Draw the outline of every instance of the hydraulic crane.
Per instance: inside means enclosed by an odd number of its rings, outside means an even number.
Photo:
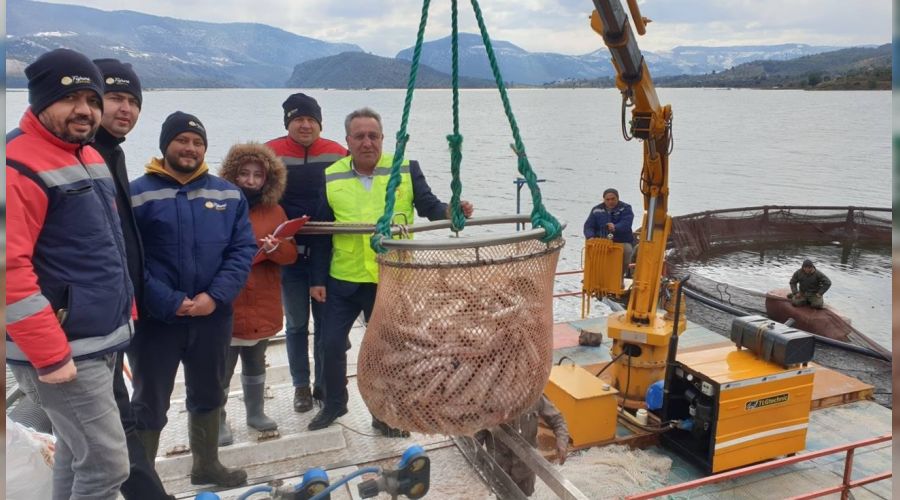
[[[627,14],[619,0],[592,0],[596,9],[591,15],[591,28],[599,34],[610,51],[617,74],[616,85],[622,95],[622,131],[626,140],[637,138],[643,142],[644,154],[640,182],[644,211],[632,286],[626,310],[611,315],[608,320],[608,335],[613,341],[612,354],[615,363],[611,368],[614,384],[623,398],[626,406],[639,406],[649,385],[663,378],[670,338],[681,333],[686,326],[681,313],[678,328],[673,328],[674,309],[667,304],[665,313],[657,311],[661,290],[665,249],[671,226],[671,219],[668,213],[669,179],[669,157],[672,145],[672,111],[670,105],[661,105],[649,72],[639,48]],[[639,34],[644,34],[647,20],[641,16],[636,0],[627,0],[632,19]],[[621,273],[621,262],[609,262],[604,265],[604,273]],[[626,110],[632,107],[632,119],[626,124]],[[673,293],[676,284],[668,282],[666,293]]]

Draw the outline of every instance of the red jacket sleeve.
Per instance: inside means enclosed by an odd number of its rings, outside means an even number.
[[[7,271],[6,294],[7,333],[40,374],[52,372],[71,360],[71,351],[66,337],[48,300],[42,294],[32,262],[34,249],[47,214],[48,200],[45,192],[33,181],[7,165]]]

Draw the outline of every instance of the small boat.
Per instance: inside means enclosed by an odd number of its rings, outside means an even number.
[[[832,307],[826,304],[825,308],[821,309],[794,306],[787,297],[789,289],[780,288],[767,292],[765,298],[765,305],[767,316],[776,321],[783,323],[793,318],[793,327],[824,337],[872,350],[884,356],[888,359],[892,359],[892,352],[887,349],[852,326],[850,319],[842,315]]]

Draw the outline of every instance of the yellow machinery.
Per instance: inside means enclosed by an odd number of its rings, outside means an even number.
[[[813,368],[801,366],[786,367],[761,359],[750,350],[736,350],[733,346],[679,355],[669,389],[672,396],[667,413],[670,419],[690,421],[689,428],[672,429],[661,436],[665,444],[677,450],[711,474],[772,458],[804,450],[813,388]]]
[[[680,282],[662,280],[665,249],[672,221],[667,212],[669,164],[672,140],[672,108],[660,105],[649,73],[620,0],[593,0],[596,9],[591,15],[591,25],[610,50],[617,74],[616,84],[622,95],[622,131],[626,139],[642,139],[644,152],[640,184],[644,211],[633,281],[626,310],[608,316],[607,335],[613,340],[611,378],[624,407],[642,407],[649,386],[662,380],[662,407],[659,412],[663,442],[713,473],[799,451],[804,448],[812,394],[813,372],[806,365],[813,354],[814,342],[811,336],[758,317],[735,318],[731,336],[737,347],[714,349],[676,356],[678,336],[686,329]],[[608,241],[591,239],[586,243],[584,289],[589,296],[621,294],[622,270],[621,245]],[[586,390],[580,380],[593,375],[580,368],[556,368],[546,391],[567,418],[581,428],[580,415],[590,397],[597,394]],[[642,35],[646,21],[640,14],[636,0],[627,0],[636,29]],[[598,403],[593,418],[605,423],[617,410]],[[631,121],[625,125],[626,108],[633,107]]]
[[[608,320],[608,337],[613,339],[612,353],[615,365],[611,369],[613,384],[619,390],[626,406],[635,407],[641,405],[648,387],[663,377],[670,337],[685,330],[682,320],[675,329],[673,315],[657,311],[662,284],[664,253],[672,221],[668,214],[668,161],[671,144],[672,111],[669,105],[660,105],[649,71],[638,48],[631,26],[619,0],[594,0],[595,10],[591,17],[591,26],[603,39],[612,54],[612,60],[617,72],[616,84],[622,94],[622,129],[626,140],[637,138],[643,140],[644,158],[640,182],[644,211],[642,226],[638,239],[639,248],[627,310],[611,315]],[[610,242],[589,240],[585,253],[585,289],[595,294],[606,292],[617,296],[622,279],[621,245]],[[645,20],[638,10],[636,1],[629,0],[629,6],[639,32],[643,33]],[[625,113],[628,106],[633,106],[630,127],[626,127]],[[619,247],[617,260],[611,247]]]
[[[610,272],[610,269],[621,269],[624,256],[624,250],[622,245],[606,238],[591,238],[586,241],[583,258],[584,262],[584,273],[582,283],[582,317],[586,317],[590,312],[590,303],[592,298],[601,298],[607,296],[621,297],[624,293],[622,277],[621,272]]]
[[[614,439],[617,422],[617,391],[580,366],[570,365],[553,366],[549,380],[544,392],[566,418],[567,427],[574,447],[581,447]]]

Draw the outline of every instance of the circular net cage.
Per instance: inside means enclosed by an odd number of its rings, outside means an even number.
[[[780,306],[776,302],[787,303],[786,293],[790,290],[754,290],[695,272],[695,264],[704,262],[713,257],[736,252],[777,252],[803,245],[837,245],[844,250],[855,248],[882,248],[890,245],[892,236],[892,209],[876,207],[828,206],[755,206],[709,211],[674,217],[666,260],[668,276],[680,277],[690,273],[691,277],[687,287],[719,302],[734,306],[747,312],[772,316]],[[865,335],[834,311],[825,311],[819,319],[822,334],[838,340],[849,342],[886,353],[885,349]]]
[[[393,427],[427,434],[470,435],[481,429],[493,427],[520,415],[539,398],[548,379],[552,363],[553,289],[557,260],[565,240],[558,238],[548,243],[532,240],[484,246],[478,248],[393,250],[379,256],[380,278],[374,311],[365,333],[358,362],[358,387],[372,414]]]

